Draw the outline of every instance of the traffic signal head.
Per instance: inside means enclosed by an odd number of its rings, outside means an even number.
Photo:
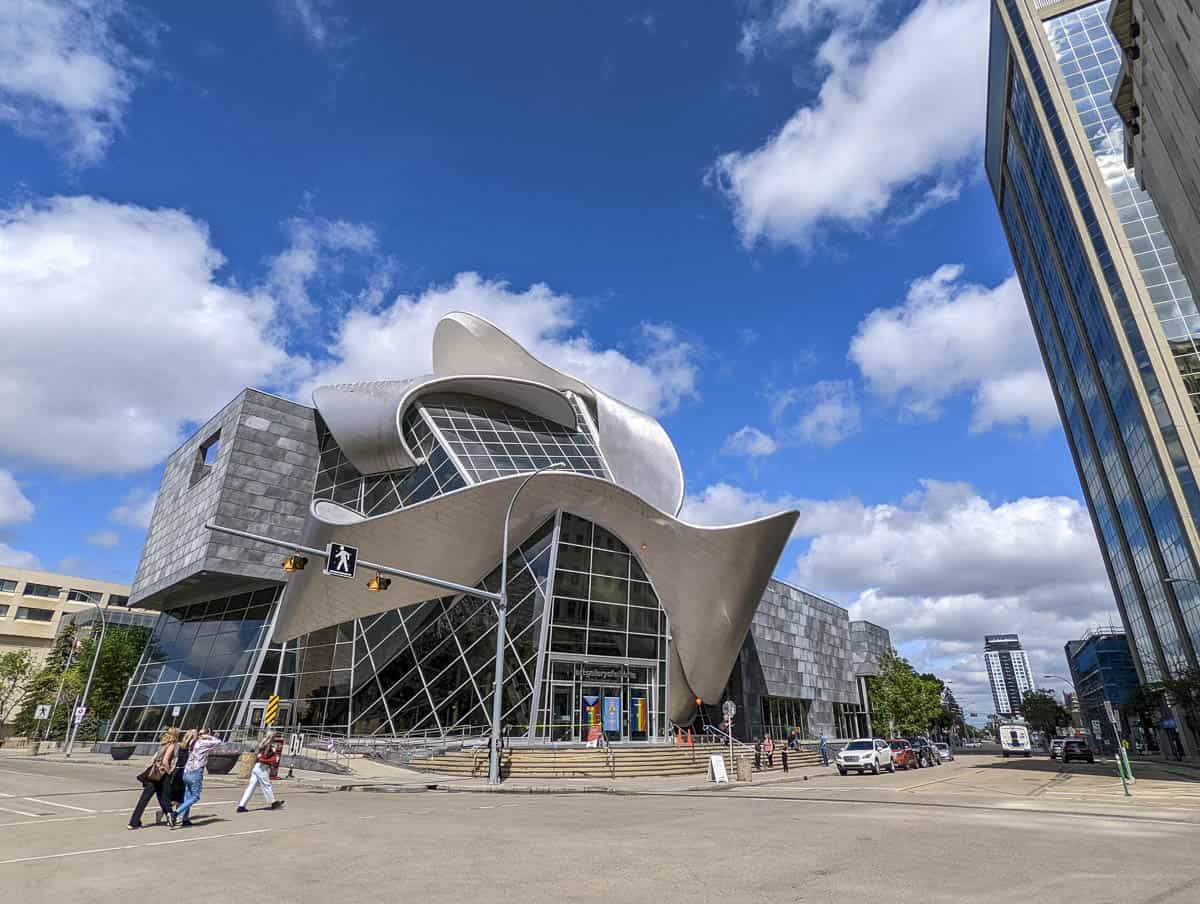
[[[380,592],[388,589],[391,583],[391,579],[378,573],[367,583],[367,589],[372,592]]]
[[[284,561],[282,566],[284,571],[289,573],[299,571],[304,569],[308,560],[306,557],[297,555],[289,555]]]

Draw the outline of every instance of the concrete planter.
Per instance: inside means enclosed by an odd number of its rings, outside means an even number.
[[[120,761],[127,760],[134,754],[136,745],[132,744],[113,744],[110,748],[110,755],[113,760]]]
[[[209,774],[218,775],[224,775],[229,773],[237,762],[240,755],[239,753],[210,753],[208,759],[207,770]]]

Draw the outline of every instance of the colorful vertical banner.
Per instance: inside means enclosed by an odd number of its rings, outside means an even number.
[[[647,699],[642,696],[634,696],[632,700],[634,731],[640,733],[647,733]]]
[[[596,696],[585,695],[582,699],[583,703],[582,711],[583,717],[583,724],[589,728],[594,726],[598,727],[601,723],[600,706],[600,698]]]
[[[603,718],[603,727],[605,732],[615,732],[619,733],[621,730],[621,701],[619,697],[604,697]]]

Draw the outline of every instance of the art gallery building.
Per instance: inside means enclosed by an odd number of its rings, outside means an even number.
[[[340,736],[472,735],[487,730],[493,686],[498,614],[494,602],[466,593],[451,594],[398,577],[384,591],[371,590],[373,571],[360,569],[352,580],[324,574],[321,560],[288,574],[281,567],[287,551],[279,546],[212,530],[211,524],[320,550],[334,542],[356,546],[362,559],[489,591],[498,591],[504,514],[528,475],[554,462],[562,465],[527,482],[512,510],[502,718],[510,734],[538,741],[578,741],[599,719],[611,739],[635,742],[665,738],[673,726],[715,722],[724,699],[739,703],[738,736],[800,729],[808,736],[851,736],[868,730],[866,677],[890,642],[885,629],[849,618],[845,608],[771,577],[796,519],[794,511],[721,528],[694,526],[678,518],[684,496],[682,469],[672,442],[657,420],[538,360],[489,322],[465,313],[443,317],[433,339],[433,373],[412,378],[321,387],[307,406],[252,389],[244,390],[169,457],[131,595],[132,604],[162,612],[110,731],[109,741],[150,741],[166,725],[224,729],[260,726],[269,695],[281,697],[280,724]]]

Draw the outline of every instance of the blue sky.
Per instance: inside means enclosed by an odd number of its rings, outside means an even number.
[[[116,580],[132,579],[163,456],[246,383],[300,398],[324,379],[398,377],[421,365],[438,312],[464,306],[493,319],[537,352],[662,417],[682,456],[690,494],[685,516],[717,523],[799,506],[802,524],[777,571],[889,627],[907,654],[953,678],[961,696],[990,711],[979,652],[986,631],[1022,630],[1039,671],[1062,671],[1061,644],[1111,613],[1111,597],[980,163],[987,5],[980,0],[789,0],[720,4],[353,4],[334,1],[137,5],[119,0],[41,0],[0,11],[0,323],[10,348],[0,360],[0,560]]]

